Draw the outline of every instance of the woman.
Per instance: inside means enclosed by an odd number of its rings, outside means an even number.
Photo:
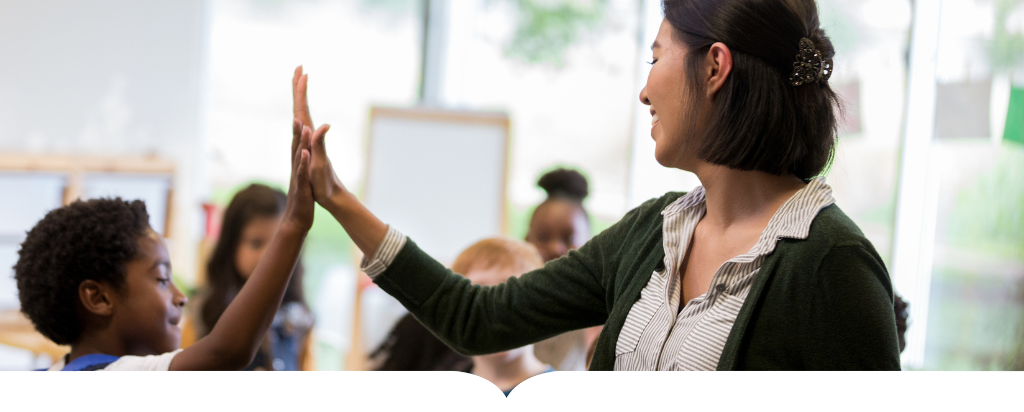
[[[277,229],[286,204],[286,195],[279,190],[260,184],[252,184],[235,194],[224,213],[220,235],[207,267],[208,287],[199,297],[196,306],[199,310],[191,318],[198,338],[205,336],[218,321],[225,310],[254,271]],[[314,319],[306,303],[302,288],[303,268],[301,262],[296,264],[278,312],[269,331],[263,346],[246,370],[295,370],[308,369],[309,336]]]
[[[836,133],[835,96],[828,83],[834,50],[819,25],[816,4],[811,0],[665,0],[665,17],[653,46],[653,66],[639,100],[651,108],[655,158],[664,166],[695,172],[702,184],[689,193],[670,193],[644,203],[581,247],[537,270],[494,287],[474,286],[427,256],[413,242],[375,217],[339,182],[326,155],[323,138],[312,139],[311,179],[317,201],[333,214],[366,256],[363,267],[381,288],[394,296],[445,342],[468,354],[496,352],[522,346],[571,330],[603,324],[590,370],[900,369],[891,283],[881,259],[856,225],[834,203],[830,189],[819,176],[832,157]],[[312,125],[305,102],[305,78],[298,68],[294,80],[296,121]]]

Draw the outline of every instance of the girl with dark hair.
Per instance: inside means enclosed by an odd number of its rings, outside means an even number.
[[[526,241],[537,247],[546,262],[565,255],[569,250],[578,249],[590,238],[590,228],[589,217],[582,203],[588,194],[588,183],[585,177],[577,171],[560,168],[543,174],[537,183],[547,194],[547,199],[536,207],[530,220]]]
[[[545,262],[564,256],[571,250],[579,249],[590,239],[591,233],[588,213],[582,205],[589,192],[588,182],[582,174],[574,170],[559,168],[542,175],[536,184],[547,193],[547,198],[535,208],[530,220],[526,240],[538,248]],[[587,349],[600,332],[601,326],[570,331],[534,344],[534,352],[537,358],[561,371],[572,371],[585,370],[588,359]]]
[[[472,354],[496,352],[530,344],[567,331],[605,324],[594,351],[590,370],[900,370],[892,284],[881,258],[859,229],[837,206],[822,174],[832,157],[836,136],[836,95],[829,86],[834,50],[819,23],[814,0],[664,0],[664,19],[652,48],[652,68],[639,100],[650,107],[656,159],[664,166],[694,172],[702,184],[688,193],[672,192],[646,202],[579,248],[535,271],[493,287],[476,286],[441,266],[395,228],[381,222],[336,178],[321,137],[311,140],[311,179],[316,200],[338,220],[365,255],[363,267],[378,286],[395,297],[429,329],[460,352]],[[293,80],[296,119],[311,125],[305,97],[307,80],[299,67]]]
[[[197,311],[192,317],[197,338],[205,336],[213,327],[255,269],[278,225],[286,203],[286,195],[279,190],[260,184],[252,184],[235,194],[224,213],[220,235],[207,266],[207,288],[198,297]],[[308,358],[310,332],[313,322],[313,318],[302,289],[303,268],[300,261],[295,267],[277,315],[261,349],[246,370],[301,370]]]

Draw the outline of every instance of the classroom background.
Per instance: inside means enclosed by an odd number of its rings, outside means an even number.
[[[118,195],[146,200],[154,227],[168,239],[176,284],[191,293],[203,286],[203,266],[216,237],[219,215],[235,191],[254,181],[284,188],[288,179],[292,69],[301,63],[310,75],[310,102],[315,122],[331,124],[327,148],[342,181],[365,197],[389,183],[375,182],[366,171],[389,166],[374,159],[371,147],[382,138],[372,125],[379,114],[407,111],[502,119],[493,157],[480,163],[500,166],[495,179],[457,186],[427,173],[441,187],[478,197],[501,221],[486,232],[523,238],[532,208],[545,197],[535,183],[540,174],[557,167],[574,167],[590,179],[591,194],[585,202],[596,234],[645,200],[671,190],[686,191],[700,184],[692,174],[659,166],[653,157],[649,113],[637,97],[646,80],[651,43],[662,18],[658,0],[138,0],[0,0],[0,272],[0,370],[26,370],[48,366],[64,349],[40,341],[20,314],[12,267],[25,232],[49,210],[77,198]],[[909,303],[910,320],[902,366],[908,370],[1023,370],[1024,360],[1024,0],[819,0],[823,24],[838,50],[830,83],[846,101],[837,153],[827,175],[838,204],[860,226],[885,260],[897,290]],[[313,366],[319,370],[362,370],[367,354],[405,311],[357,272],[359,256],[340,226],[321,208],[304,250],[305,290],[317,321],[312,333]],[[483,156],[453,143],[445,154],[469,162]],[[455,228],[473,223],[448,215],[437,222]],[[479,239],[454,239],[461,248]],[[451,179],[475,175],[471,167]]]

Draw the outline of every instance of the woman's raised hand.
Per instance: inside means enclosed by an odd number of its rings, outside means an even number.
[[[387,226],[372,214],[339,180],[327,155],[324,138],[330,126],[325,124],[311,132],[307,132],[313,127],[307,100],[307,87],[308,77],[300,66],[295,69],[292,81],[293,91],[293,108],[295,136],[292,143],[293,158],[301,164],[302,153],[308,151],[308,182],[311,187],[313,198],[330,213],[344,228],[358,248],[366,255],[373,256],[387,231]]]
[[[309,179],[312,185],[313,194],[317,202],[327,208],[327,202],[335,196],[346,194],[346,189],[337,177],[326,153],[324,138],[330,127],[329,125],[323,125],[311,133],[308,147],[311,155]],[[303,73],[302,65],[295,69],[292,81],[293,99],[293,114],[296,122],[300,123],[301,128],[312,128],[313,124],[309,111],[307,93],[308,75]],[[292,150],[293,157],[300,144],[297,137],[293,139]]]
[[[298,120],[304,125],[313,128],[313,123],[309,111],[307,93],[308,76],[303,73],[303,67],[300,65],[295,69],[292,81],[293,103],[293,117]]]

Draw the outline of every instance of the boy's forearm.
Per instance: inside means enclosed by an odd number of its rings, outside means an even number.
[[[387,226],[367,209],[351,192],[343,191],[336,194],[322,204],[342,226],[352,240],[365,256],[373,257],[378,247],[383,240],[387,232]]]
[[[244,286],[224,312],[208,335],[185,350],[201,352],[189,357],[200,361],[185,369],[241,369],[248,365],[255,355],[271,325],[284,295],[285,290],[298,258],[307,232],[293,227],[283,222],[268,246],[265,254]]]

